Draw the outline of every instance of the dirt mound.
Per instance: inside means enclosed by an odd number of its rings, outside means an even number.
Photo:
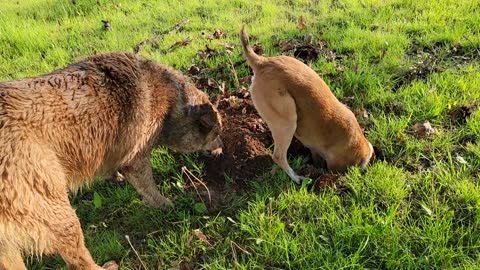
[[[248,97],[248,91],[231,94],[224,94],[220,99],[218,107],[223,119],[224,126],[221,137],[224,143],[223,154],[217,157],[206,157],[202,158],[204,162],[206,171],[205,177],[208,181],[223,182],[227,180],[232,181],[243,186],[249,181],[261,176],[271,168],[272,162],[268,148],[272,145],[273,141],[267,126],[258,115],[254,109],[252,101]]]

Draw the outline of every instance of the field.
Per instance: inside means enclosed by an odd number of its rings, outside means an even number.
[[[303,58],[330,86],[335,95],[355,112],[369,140],[382,150],[383,157],[363,172],[355,168],[340,176],[319,176],[298,186],[278,169],[240,183],[227,175],[223,183],[207,178],[204,159],[200,154],[184,155],[162,148],[155,150],[151,157],[158,186],[167,197],[174,199],[175,208],[164,211],[148,208],[130,185],[99,179],[92,185],[70,196],[80,218],[88,247],[98,264],[114,259],[125,269],[480,269],[480,60],[480,0],[415,1],[411,0],[203,0],[199,1],[93,0],[0,0],[0,80],[8,80],[50,72],[91,54],[119,50],[132,52],[141,41],[165,33],[164,37],[141,48],[140,55],[172,66],[195,78],[198,85],[213,96],[222,92],[235,93],[248,87],[250,73],[239,46],[238,31],[245,23],[253,44],[267,56],[286,54]],[[29,269],[67,269],[60,256],[27,259]],[[308,155],[292,154],[289,159],[295,170],[305,171],[310,161]],[[217,193],[218,200],[209,201],[200,180]],[[176,32],[168,32],[186,19],[184,27]]]

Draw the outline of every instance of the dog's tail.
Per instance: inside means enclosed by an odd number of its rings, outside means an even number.
[[[264,60],[264,57],[257,55],[249,44],[249,41],[248,34],[244,31],[245,25],[243,25],[241,30],[239,34],[240,39],[243,50],[247,59],[247,61],[253,70],[255,72],[259,66]]]

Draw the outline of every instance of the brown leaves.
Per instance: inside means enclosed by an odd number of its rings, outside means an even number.
[[[258,43],[256,43],[252,45],[252,48],[256,54],[261,55],[265,54],[264,53],[264,49],[262,45]]]
[[[201,240],[208,245],[211,245],[206,236],[198,229],[194,229],[193,232],[193,233],[197,238]]]
[[[205,45],[205,50],[200,50],[197,52],[197,56],[201,59],[203,60],[204,59],[209,58],[213,56],[217,53],[215,49],[211,49],[208,45]]]
[[[300,30],[304,30],[306,26],[306,21],[304,17],[305,16],[300,16],[298,20],[297,27]]]
[[[222,44],[227,51],[232,52],[235,47],[236,46],[228,43],[224,43]]]
[[[429,137],[435,134],[436,132],[436,131],[431,125],[429,121],[427,121],[423,123],[416,123],[414,126],[414,136],[417,138],[424,138]]]
[[[196,64],[192,64],[189,68],[188,71],[190,75],[198,75],[201,71],[201,70]]]
[[[209,35],[209,38],[212,39],[220,39],[226,37],[226,34],[222,31],[218,29],[216,29],[213,34]]]

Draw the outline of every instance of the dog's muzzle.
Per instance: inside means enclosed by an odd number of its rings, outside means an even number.
[[[217,136],[206,148],[208,154],[214,156],[218,156],[222,154],[224,145],[222,140],[220,136]]]

